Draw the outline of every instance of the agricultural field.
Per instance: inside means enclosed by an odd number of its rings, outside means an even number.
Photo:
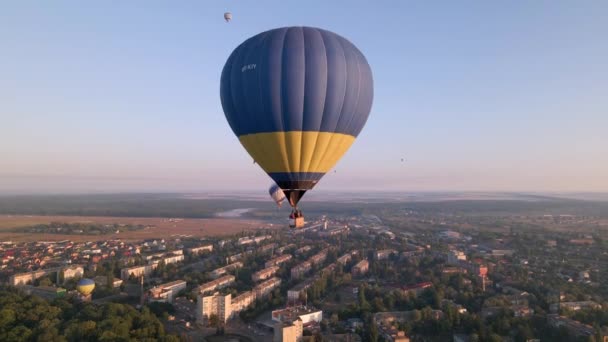
[[[0,215],[0,241],[10,240],[15,241],[55,241],[68,239],[74,241],[86,241],[119,238],[123,240],[138,240],[156,238],[174,235],[214,236],[229,235],[245,231],[254,230],[265,226],[263,222],[249,219],[225,218],[192,219],[147,217],[143,218],[133,217],[70,216],[15,215]],[[147,227],[143,229],[102,235],[33,233],[21,232],[16,228],[26,228],[36,225],[53,223],[51,222],[72,223],[106,224],[139,225]]]

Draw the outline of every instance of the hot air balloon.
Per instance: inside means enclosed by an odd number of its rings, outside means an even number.
[[[76,288],[78,292],[84,296],[87,296],[91,294],[95,287],[95,283],[93,280],[86,278],[82,278],[77,284]]]
[[[224,14],[224,18],[226,22],[230,22],[232,18],[232,13],[230,12],[225,12]]]
[[[312,189],[326,173],[330,171],[353,143],[365,124],[371,109],[373,97],[373,82],[371,69],[362,53],[348,40],[330,31],[308,27],[284,27],[263,32],[248,39],[237,47],[229,57],[222,71],[220,90],[222,106],[229,125],[244,147],[257,163],[275,182],[284,192],[293,209],[292,216],[298,218],[303,216],[296,206],[305,192]]]
[[[272,199],[276,202],[279,208],[281,207],[283,201],[284,201],[286,197],[283,191],[278,185],[274,184],[269,188],[269,194]]]

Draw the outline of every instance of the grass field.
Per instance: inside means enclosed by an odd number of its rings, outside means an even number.
[[[0,215],[0,240],[25,241],[54,241],[68,239],[74,241],[91,241],[118,238],[125,240],[140,240],[144,239],[168,237],[175,234],[179,234],[199,236],[210,236],[229,235],[248,230],[254,230],[264,225],[262,222],[254,220],[236,219],[176,219],[144,217],[146,218],[126,217],[65,216],[10,215]],[[45,224],[52,222],[71,223],[126,224],[151,226],[151,228],[135,231],[127,231],[116,234],[98,235],[73,235],[51,234],[37,234],[8,231],[21,227],[25,227],[38,224]]]

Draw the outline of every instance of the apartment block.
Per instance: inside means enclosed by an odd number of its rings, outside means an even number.
[[[277,266],[292,259],[292,255],[288,254],[284,254],[269,260],[265,263],[265,267]]]
[[[266,296],[281,284],[281,279],[276,277],[267,280],[259,284],[254,287],[253,291],[258,299]]]
[[[205,293],[217,290],[228,286],[234,283],[235,281],[235,277],[231,275],[227,275],[222,277],[221,277],[212,281],[205,283],[196,288],[196,291],[199,293],[205,294]]]
[[[275,275],[280,268],[277,266],[273,266],[266,268],[254,273],[252,276],[252,280],[255,282],[265,280]]]

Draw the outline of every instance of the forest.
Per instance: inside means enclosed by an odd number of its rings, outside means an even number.
[[[151,311],[148,307],[143,307],[141,312],[128,305],[113,303],[98,305],[87,303],[74,302],[69,299],[62,298],[49,302],[39,297],[26,295],[13,288],[1,287],[0,292],[0,341],[128,341],[132,340],[143,341],[179,341],[179,337],[166,334],[162,323]]]

